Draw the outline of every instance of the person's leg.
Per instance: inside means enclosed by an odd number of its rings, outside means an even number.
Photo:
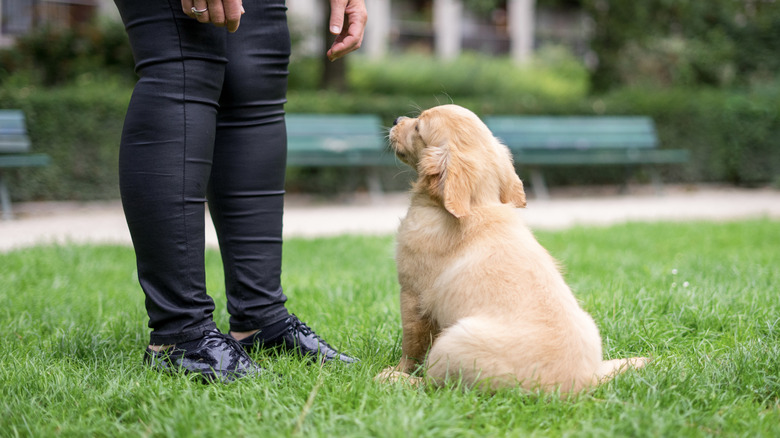
[[[290,53],[290,37],[287,29],[286,10],[283,0],[265,0],[244,4],[246,12],[241,19],[241,25],[235,33],[228,35],[227,44],[228,63],[220,102],[214,158],[209,187],[209,209],[217,231],[225,274],[225,283],[231,331],[253,330],[286,318],[288,313],[284,306],[286,300],[280,282],[282,258],[282,210],[284,206],[284,181],[287,152],[287,136],[284,120],[284,105],[287,93],[287,66]]]
[[[338,352],[287,311],[280,281],[282,256],[282,220],[287,141],[283,106],[286,101],[288,65],[290,45],[284,0],[264,0],[245,4],[246,11],[237,32],[228,36],[227,45],[228,64],[221,98],[213,165],[209,189],[209,208],[218,233],[225,273],[227,298],[231,332],[248,349],[261,345],[295,351],[305,356],[325,361],[335,359],[345,362],[355,362],[352,358]]]
[[[202,24],[182,14],[179,0],[116,0],[117,5],[124,21],[133,51],[139,76],[127,113],[120,148],[120,188],[123,206],[136,254],[139,280],[145,293],[152,345],[176,344],[202,337],[204,331],[216,328],[212,318],[214,303],[206,293],[204,259],[204,206],[213,150],[218,104],[226,65],[225,48],[226,31]]]
[[[204,205],[213,151],[218,103],[224,76],[226,30],[201,24],[183,14],[179,0],[116,0],[130,40],[140,78],[134,90],[126,117],[120,148],[120,189],[124,210],[136,253],[139,280],[145,294],[151,332],[150,347],[144,352],[144,363],[159,371],[193,373],[208,380],[230,381],[240,377],[259,375],[262,371],[232,337],[219,333],[212,319],[213,302],[206,292],[204,258]]]
[[[249,331],[277,322],[289,316],[284,304],[286,300],[280,283],[282,248],[282,220],[287,141],[283,106],[286,101],[287,81],[290,40],[286,19],[286,8],[283,0],[265,0],[246,3],[239,30],[227,37],[228,63],[220,102],[213,164],[209,189],[209,209],[218,234],[225,275],[227,301],[231,331]]]

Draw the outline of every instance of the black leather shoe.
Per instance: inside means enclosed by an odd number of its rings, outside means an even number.
[[[255,348],[277,348],[286,351],[296,352],[316,362],[324,363],[334,360],[349,364],[357,362],[359,360],[339,352],[321,338],[310,328],[293,314],[284,321],[286,327],[281,334],[271,339],[264,339],[262,330],[238,342],[247,350]]]
[[[147,348],[144,355],[144,363],[159,371],[171,373],[180,372],[191,374],[197,374],[209,382],[218,381],[225,383],[230,382],[242,377],[259,375],[264,371],[248,355],[235,339],[216,330],[209,330],[204,333],[202,338],[197,342],[196,346],[186,349],[175,346],[169,349],[159,352]]]

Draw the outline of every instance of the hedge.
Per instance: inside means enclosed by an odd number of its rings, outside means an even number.
[[[42,88],[0,89],[0,108],[22,109],[26,115],[33,152],[50,154],[53,164],[45,168],[27,168],[7,172],[10,181],[12,198],[19,201],[34,200],[82,200],[115,199],[119,197],[118,182],[118,147],[124,116],[131,91],[129,87],[116,84],[92,83],[86,86],[72,86],[61,88]]]
[[[356,113],[378,113],[388,128],[397,115],[414,115],[421,109],[443,103],[453,102],[470,108],[479,114],[577,114],[648,115],[656,121],[662,147],[690,149],[693,160],[686,166],[669,166],[664,168],[665,179],[674,182],[723,182],[745,185],[763,185],[780,182],[780,84],[757,91],[683,90],[651,90],[625,89],[601,96],[581,98],[576,102],[550,102],[526,96],[486,97],[463,97],[434,94],[419,96],[356,93],[348,94],[320,91],[290,91],[287,112]],[[34,151],[51,154],[54,164],[44,169],[26,169],[9,172],[14,200],[81,200],[114,199],[118,197],[117,158],[122,122],[131,91],[129,86],[116,83],[89,83],[61,88],[0,88],[0,108],[20,108],[26,112]],[[288,190],[324,191],[361,189],[362,180],[359,175],[341,176],[339,172],[304,170],[291,170],[288,180]],[[623,178],[622,169],[577,168],[550,173],[552,184],[586,184],[619,182]],[[409,174],[400,167],[388,170],[383,181],[392,189],[406,189]]]

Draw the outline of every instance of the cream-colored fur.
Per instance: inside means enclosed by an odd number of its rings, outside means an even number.
[[[575,392],[606,380],[630,367],[642,367],[647,360],[640,358],[603,361],[600,334],[592,318],[581,308],[561,275],[556,262],[534,237],[515,209],[526,205],[522,182],[516,175],[509,150],[495,139],[487,127],[471,111],[455,105],[444,105],[424,111],[418,118],[400,118],[390,132],[390,142],[399,158],[417,170],[418,178],[412,190],[411,205],[399,228],[396,260],[400,285],[403,332],[401,363],[377,376],[378,380],[420,380],[410,375],[422,364],[428,378],[440,384],[450,379],[460,379],[468,385],[488,389],[519,385],[528,390],[559,390],[563,393]]]

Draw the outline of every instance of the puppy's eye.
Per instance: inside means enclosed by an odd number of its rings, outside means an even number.
[[[419,123],[416,123],[415,126],[415,132],[419,134]]]

